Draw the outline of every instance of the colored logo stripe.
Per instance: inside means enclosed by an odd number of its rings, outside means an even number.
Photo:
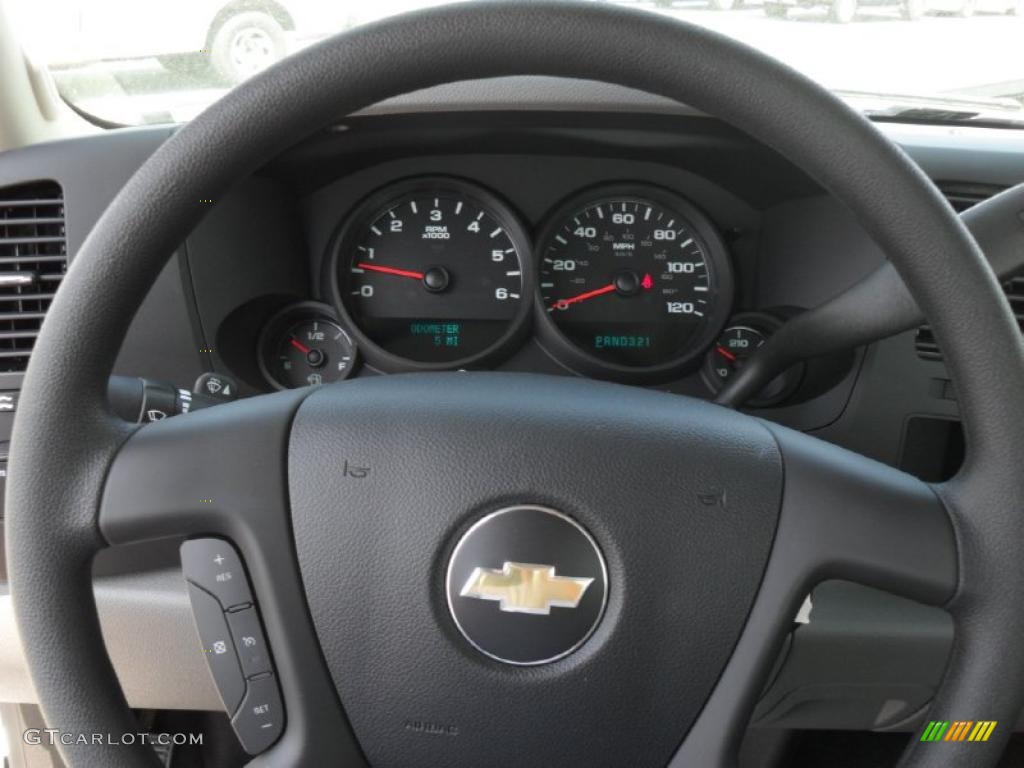
[[[966,737],[970,729],[974,725],[973,721],[954,721],[951,726],[946,735],[943,741],[963,741]]]
[[[922,733],[920,741],[925,742],[935,742],[939,741],[958,742],[968,741],[981,742],[987,741],[997,725],[997,721],[930,721]]]
[[[940,741],[950,725],[949,721],[931,721],[925,729],[920,740],[923,742]]]
[[[979,721],[971,732],[968,741],[976,741],[983,742],[988,740],[996,725],[996,721]]]

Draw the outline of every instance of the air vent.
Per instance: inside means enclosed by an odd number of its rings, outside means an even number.
[[[984,184],[957,182],[938,182],[937,186],[955,210],[960,213],[989,198],[1002,191],[1004,187]]]
[[[1003,288],[1020,328],[1024,333],[1024,275],[1011,279],[1003,284]],[[942,360],[942,354],[929,326],[925,325],[918,329],[915,339],[915,347],[918,357],[925,360]]]
[[[918,358],[925,360],[942,360],[942,355],[930,326],[925,325],[919,328],[915,337],[915,348]]]
[[[983,184],[952,182],[938,182],[937,186],[955,210],[961,213],[1002,191],[1003,187]],[[915,338],[915,348],[919,359],[938,361],[942,359],[942,354],[929,326],[925,325],[919,328]],[[1024,278],[1015,278],[1003,285],[1020,325],[1024,316]]]
[[[66,271],[67,261],[63,196],[59,184],[47,181],[0,188],[0,372],[19,372],[25,370],[45,313]]]

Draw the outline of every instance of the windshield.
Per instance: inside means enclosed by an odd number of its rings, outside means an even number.
[[[936,122],[985,119],[1024,123],[1024,0],[614,0],[619,5],[632,6],[697,24],[736,38],[782,60],[848,98],[869,113]],[[223,4],[213,0],[10,0],[28,54],[49,67],[61,95],[79,110],[104,121],[121,124],[185,122],[239,82],[294,51],[331,34],[390,15],[441,3],[428,0],[236,0]]]

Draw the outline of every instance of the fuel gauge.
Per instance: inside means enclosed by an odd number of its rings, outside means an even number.
[[[332,317],[327,307],[312,303],[290,306],[270,320],[264,331],[260,347],[260,365],[267,380],[278,389],[283,389],[325,384],[347,378],[354,368],[357,356],[356,347],[350,336]]]

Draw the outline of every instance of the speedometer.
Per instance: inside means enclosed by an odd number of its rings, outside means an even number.
[[[335,303],[351,327],[369,364],[386,371],[460,368],[478,364],[507,348],[523,330],[530,314],[533,269],[527,236],[512,212],[491,194],[473,185],[451,179],[416,179],[388,188],[368,201],[353,215],[338,238],[334,258]]]
[[[657,379],[676,374],[697,362],[702,351],[713,341],[728,315],[732,289],[731,269],[723,243],[706,217],[688,202],[661,190],[631,187],[601,189],[571,202],[553,216],[539,242],[538,311],[542,340],[556,356],[581,373],[624,379]]]

